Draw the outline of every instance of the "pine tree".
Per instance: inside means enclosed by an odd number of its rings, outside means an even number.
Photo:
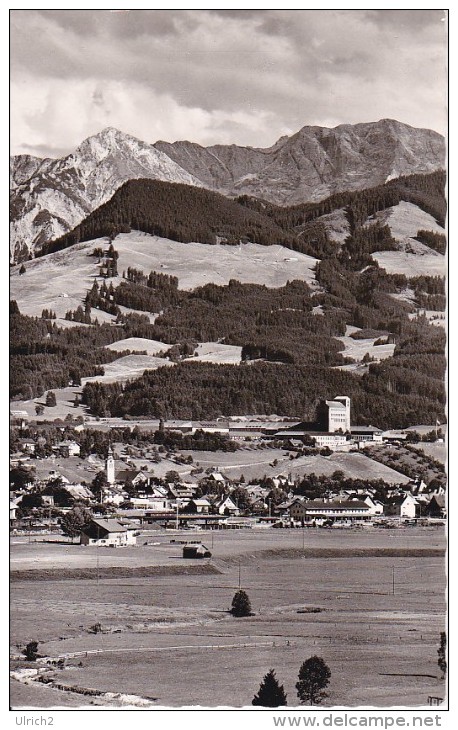
[[[253,706],[272,707],[287,706],[287,696],[282,685],[280,685],[275,675],[275,672],[272,668],[264,677],[257,694],[254,697],[252,701]]]
[[[55,407],[56,405],[56,397],[54,392],[53,391],[49,391],[46,396],[46,406],[49,407]]]
[[[310,705],[321,703],[322,700],[327,697],[327,693],[323,690],[328,686],[331,675],[331,671],[323,659],[317,656],[311,657],[302,664],[299,671],[299,680],[296,684],[297,694],[302,704],[309,701]]]
[[[251,615],[251,606],[249,598],[247,594],[244,590],[240,589],[235,593],[232,601],[231,610],[232,615],[236,617],[245,617]]]

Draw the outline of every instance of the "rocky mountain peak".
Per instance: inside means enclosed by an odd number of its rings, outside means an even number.
[[[48,240],[58,237],[78,224],[93,210],[108,200],[123,183],[130,179],[147,178],[208,188],[232,197],[244,194],[282,205],[287,205],[320,200],[335,192],[356,190],[374,186],[400,175],[431,172],[445,166],[445,144],[442,136],[430,130],[414,128],[392,119],[382,119],[377,122],[339,125],[333,128],[305,126],[293,135],[281,137],[272,147],[264,149],[229,144],[205,147],[188,141],[171,143],[161,142],[151,145],[112,127],[108,127],[83,141],[72,154],[58,160],[43,160],[24,155],[13,158],[11,167],[12,191],[12,223],[11,240],[13,257],[35,249]]]

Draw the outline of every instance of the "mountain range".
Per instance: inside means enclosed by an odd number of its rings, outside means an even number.
[[[11,188],[11,259],[19,262],[40,251],[44,245],[71,230],[111,197],[127,180],[150,179],[184,184],[216,191],[230,197],[247,195],[280,205],[289,205],[320,200],[336,192],[358,190],[375,186],[402,175],[430,172],[445,167],[445,140],[433,130],[417,129],[393,120],[384,119],[378,122],[339,126],[333,129],[307,126],[292,136],[279,139],[272,147],[265,149],[228,145],[204,147],[187,141],[171,143],[161,142],[151,145],[110,127],[85,140],[72,154],[60,159],[42,159],[26,155],[12,156],[10,166]]]

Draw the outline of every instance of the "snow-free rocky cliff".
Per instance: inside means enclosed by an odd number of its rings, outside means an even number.
[[[283,137],[270,148],[264,149],[220,145],[204,148],[188,142],[165,143],[160,141],[155,145],[205,184],[221,193],[232,196],[245,194],[264,199],[276,204],[287,205],[320,200],[336,192],[356,190],[382,184],[392,178],[415,173],[427,173],[445,167],[445,146],[443,136],[431,130],[414,128],[393,120],[386,119],[378,122],[339,126],[332,128],[306,126],[290,137]]]
[[[61,159],[40,159],[23,154],[11,159],[11,255],[16,261],[36,251],[47,241],[57,238],[80,223],[90,212],[108,200],[125,181],[137,178],[148,178],[209,188],[230,196],[246,194],[284,205],[320,200],[335,192],[367,188],[401,175],[430,172],[445,166],[445,144],[442,136],[431,130],[419,129],[391,120],[382,120],[378,122],[353,125],[341,125],[335,128],[305,127],[290,137],[283,137],[270,148],[262,149],[232,145],[217,145],[206,148],[190,142],[148,144],[110,127],[84,141],[73,154]]]
[[[61,159],[38,159],[22,154],[11,159],[11,234],[10,243],[12,259],[24,258],[24,253],[39,250],[43,243],[56,238],[75,227],[95,209],[108,200],[123,183],[131,179],[147,178],[202,187],[201,182],[162,152],[154,147],[112,128],[108,128],[96,135],[87,139],[70,155]]]

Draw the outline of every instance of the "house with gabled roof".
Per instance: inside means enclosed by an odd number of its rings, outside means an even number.
[[[446,515],[446,504],[445,495],[436,493],[434,493],[431,498],[426,508],[426,513],[428,516],[435,517],[444,518]]]
[[[235,515],[237,516],[241,513],[237,505],[233,500],[229,494],[218,499],[214,502],[213,507],[218,514],[225,515]]]
[[[23,438],[19,440],[19,447],[22,452],[30,454],[34,453],[36,448],[36,442],[31,439]]]
[[[214,471],[210,472],[207,477],[208,480],[214,481],[220,484],[225,484],[227,480],[227,478],[222,474],[218,471]]]
[[[92,545],[109,547],[113,546],[116,547],[132,545],[136,545],[136,539],[133,532],[116,520],[112,519],[92,518],[88,526],[81,530],[80,545]]]
[[[116,471],[116,482],[120,484],[131,483],[134,487],[138,487],[144,485],[148,485],[152,476],[153,475],[141,470],[131,469],[121,469]]]
[[[385,514],[391,516],[397,516],[411,519],[416,517],[417,507],[417,500],[409,493],[403,493],[390,497],[387,501],[385,507]]]
[[[172,499],[189,500],[193,497],[196,488],[195,486],[180,484],[168,484],[168,497]]]
[[[206,498],[193,498],[188,502],[183,511],[191,513],[204,514],[209,514],[211,507],[211,502]]]
[[[58,445],[52,448],[66,458],[80,455],[80,446],[77,442],[73,440],[65,439],[57,444]]]

